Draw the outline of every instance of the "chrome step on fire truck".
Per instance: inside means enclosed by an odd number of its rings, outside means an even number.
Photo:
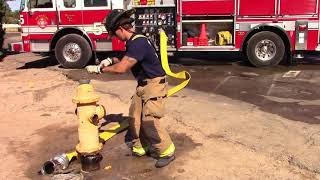
[[[102,23],[107,14],[113,9],[120,8],[136,8],[135,19],[135,27],[137,32],[145,34],[154,42],[155,46],[159,47],[159,28],[163,29],[167,34],[169,51],[175,52],[190,51],[242,51],[253,65],[258,67],[275,65],[283,60],[290,59],[295,54],[307,51],[320,51],[319,40],[319,0],[265,0],[257,2],[250,0],[134,0],[130,1],[114,0],[22,0],[21,7],[22,46],[20,49],[26,52],[54,52],[57,60],[66,68],[83,68],[94,57],[96,52],[117,51],[125,51],[125,44],[116,38],[109,38],[106,30]]]

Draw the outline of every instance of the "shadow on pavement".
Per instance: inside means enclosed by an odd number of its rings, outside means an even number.
[[[0,63],[6,56],[5,52],[1,51],[0,52]]]
[[[5,50],[1,51],[0,52],[0,62],[2,62],[7,56],[19,54],[18,52],[12,52]]]
[[[53,59],[50,57],[42,57],[44,58],[34,61],[25,63],[23,66],[17,68],[17,70],[26,69],[33,69],[44,68],[52,66],[54,66],[58,65],[58,62]]]
[[[242,54],[238,52],[227,52],[229,53],[223,52],[184,52],[182,53],[177,53],[173,56],[169,56],[169,62],[173,64],[178,64],[186,66],[194,66],[198,65],[205,66],[229,65],[231,65],[234,63],[236,63],[242,66],[252,66],[247,61],[245,58],[243,58]]]
[[[112,122],[116,122],[120,123],[126,120],[127,120],[128,116],[123,116],[123,114],[121,113],[119,114],[109,114],[104,117],[105,121],[101,126],[103,126],[107,124]]]

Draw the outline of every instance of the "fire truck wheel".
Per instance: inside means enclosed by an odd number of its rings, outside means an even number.
[[[87,65],[90,60],[92,55],[92,51],[90,46],[86,39],[85,39],[81,36],[77,34],[70,34],[61,38],[57,43],[55,49],[55,53],[57,60],[63,67],[68,68],[82,68]]]
[[[250,63],[257,67],[273,66],[279,64],[280,61],[284,58],[285,52],[285,46],[283,41],[280,36],[272,32],[266,31],[262,32],[260,32],[254,35],[249,39],[246,50],[247,50],[246,53]]]

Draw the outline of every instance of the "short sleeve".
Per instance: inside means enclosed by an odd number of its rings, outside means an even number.
[[[146,40],[143,38],[138,38],[130,43],[127,47],[127,49],[125,55],[132,58],[136,59],[139,62],[143,60],[146,53],[145,42]]]

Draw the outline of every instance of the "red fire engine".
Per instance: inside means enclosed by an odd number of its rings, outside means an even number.
[[[320,51],[319,40],[319,20],[319,0],[264,0],[259,2],[250,0],[134,0],[130,1],[114,0],[22,0],[21,9],[21,20],[23,47],[24,52],[54,52],[57,60],[66,68],[82,68],[94,57],[96,52],[115,51],[123,51],[125,47],[124,43],[115,38],[110,38],[102,22],[111,9],[120,8],[135,8],[135,27],[137,32],[145,34],[153,41],[157,48],[159,44],[159,29],[163,29],[167,34],[169,51],[242,51],[253,65],[258,67],[275,65],[297,53],[301,54],[305,51]]]

